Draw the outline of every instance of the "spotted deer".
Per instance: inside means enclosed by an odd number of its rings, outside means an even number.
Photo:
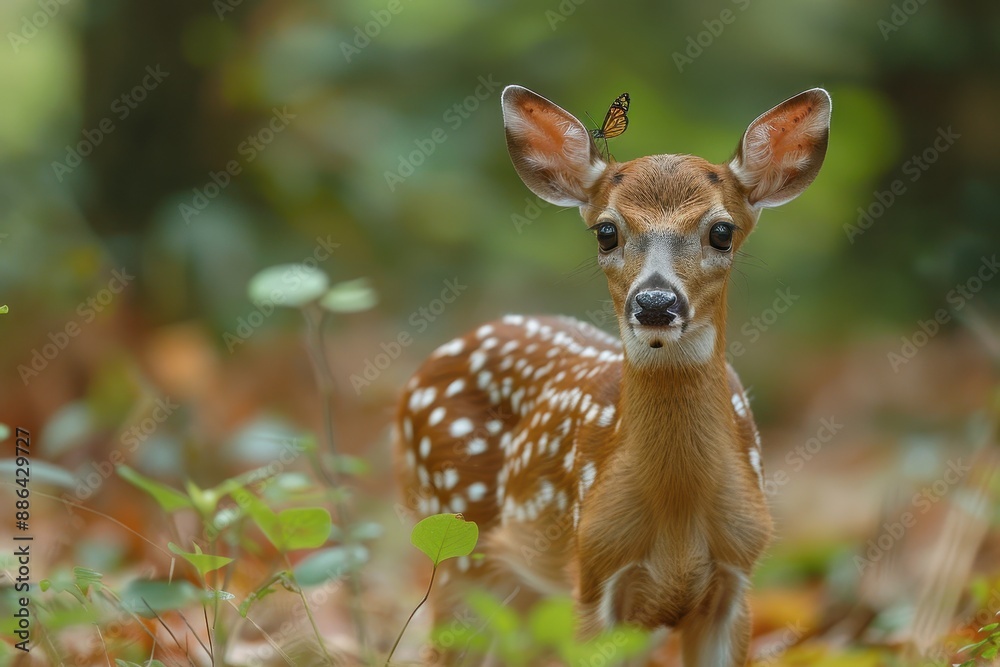
[[[812,182],[825,159],[832,101],[824,89],[811,89],[785,101],[751,122],[731,159],[718,165],[691,155],[663,154],[622,162],[603,160],[586,127],[568,112],[528,89],[511,85],[502,92],[507,147],[519,177],[534,194],[553,205],[578,207],[588,229],[596,235],[598,264],[605,274],[617,317],[620,340],[571,318],[507,315],[438,347],[407,384],[396,415],[397,457],[407,498],[419,515],[458,511],[480,525],[482,560],[454,560],[433,602],[435,624],[452,622],[470,585],[485,586],[525,607],[546,594],[572,592],[584,637],[623,622],[648,629],[679,629],[685,666],[715,667],[747,664],[750,633],[748,581],[773,529],[763,491],[760,440],[740,380],[725,359],[726,297],[734,256],[754,228],[761,210],[793,200]],[[455,660],[440,652],[443,664]]]

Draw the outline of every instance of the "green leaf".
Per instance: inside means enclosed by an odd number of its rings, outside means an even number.
[[[208,554],[204,554],[198,544],[194,542],[195,553],[186,552],[172,542],[168,542],[168,547],[172,552],[181,556],[190,563],[198,570],[199,574],[203,577],[209,572],[219,569],[234,561],[232,558],[221,556]]]
[[[151,617],[150,608],[158,613],[182,608],[198,601],[203,601],[205,597],[205,592],[184,580],[174,582],[141,580],[134,580],[127,585],[121,594],[122,606],[130,612]]]
[[[0,305],[0,314],[6,314],[10,311],[7,305]]]
[[[234,492],[234,498],[250,515],[270,542],[281,552],[321,546],[329,537],[332,527],[332,520],[327,510],[319,507],[305,508],[291,508],[277,514],[258,498],[244,489]]]
[[[959,649],[959,653],[964,652],[973,652],[978,649],[985,645],[989,638],[964,646]]]
[[[257,304],[264,303],[294,307],[301,307],[320,298],[328,290],[329,280],[325,273],[317,268],[302,264],[285,264],[267,268],[257,273],[249,282],[248,293],[250,300]]]
[[[165,667],[161,661],[157,660],[149,660],[142,664],[137,663],[120,659],[115,659],[116,667]]]
[[[332,519],[327,509],[316,507],[310,508],[295,508],[284,510],[278,514],[278,520],[281,533],[282,549],[286,551],[319,547],[328,539],[332,526]]]
[[[303,587],[318,585],[357,570],[366,563],[369,557],[368,550],[360,545],[341,545],[317,551],[301,561],[294,567],[294,578]]]
[[[507,638],[512,641],[519,635],[520,624],[520,618],[514,610],[510,608],[509,603],[498,600],[491,595],[481,590],[470,592],[467,599],[469,606],[497,636]]]
[[[567,642],[573,642],[575,638],[574,624],[575,618],[572,599],[564,597],[546,599],[536,605],[532,611],[528,625],[535,642],[541,645],[557,647],[561,647]]]
[[[990,632],[994,630],[998,627],[1000,627],[1000,623],[995,622],[987,625],[979,629],[979,632]]]
[[[194,507],[192,501],[186,496],[177,490],[146,477],[125,465],[121,465],[116,468],[119,476],[139,488],[145,491],[154,498],[164,511],[169,512]]]
[[[322,297],[320,304],[323,308],[336,313],[351,313],[364,311],[373,308],[378,302],[377,294],[366,278],[341,282],[335,285]]]
[[[465,520],[461,514],[440,514],[427,517],[416,524],[411,533],[411,543],[427,555],[432,561],[435,567],[446,559],[470,555],[475,547],[479,533],[477,523]]]

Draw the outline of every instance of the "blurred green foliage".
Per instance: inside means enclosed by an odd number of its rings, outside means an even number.
[[[835,101],[829,156],[817,181],[798,201],[765,215],[734,275],[731,296],[731,335],[771,303],[776,289],[788,287],[801,299],[773,328],[816,345],[910,331],[917,318],[926,317],[1000,245],[996,110],[1000,5],[986,1],[757,3],[750,0],[615,4],[593,0],[490,2],[191,0],[163,3],[69,0],[48,17],[36,0],[7,0],[0,9],[5,44],[0,53],[4,100],[0,107],[0,293],[14,312],[29,313],[36,324],[8,331],[4,368],[12,371],[47,329],[58,328],[79,304],[104,286],[111,268],[125,267],[139,277],[127,300],[149,325],[199,318],[219,336],[249,309],[244,285],[261,266],[312,258],[320,240],[339,246],[320,266],[336,281],[368,276],[380,296],[381,328],[387,340],[452,277],[469,286],[466,297],[418,341],[426,351],[468,324],[511,311],[558,312],[596,320],[608,297],[594,260],[594,243],[574,212],[543,206],[529,225],[517,224],[538,202],[517,179],[505,151],[499,105],[500,86],[514,82],[536,89],[580,117],[599,119],[615,95],[631,92],[630,130],[610,145],[620,160],[658,152],[691,152],[719,162],[728,158],[746,125],[758,114],[802,89],[825,85]],[[910,159],[930,148],[942,127],[960,136],[915,182],[904,170]],[[899,178],[906,187],[862,235],[845,232]],[[390,189],[386,175],[428,141],[434,148],[409,175]],[[1000,292],[991,286],[977,297],[977,307],[996,306]]]

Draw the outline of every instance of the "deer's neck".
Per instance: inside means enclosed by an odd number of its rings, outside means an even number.
[[[719,467],[724,465],[731,447],[733,417],[725,361],[721,346],[707,363],[649,368],[632,365],[626,359],[623,371],[621,396],[622,434],[619,461],[623,468],[620,472],[629,476],[645,496],[694,498],[712,490],[720,481]]]

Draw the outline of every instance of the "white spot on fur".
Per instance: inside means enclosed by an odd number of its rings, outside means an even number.
[[[427,436],[425,436],[421,439],[419,447],[419,451],[421,458],[426,459],[430,453],[431,449],[431,439]]]
[[[486,353],[481,350],[477,350],[469,356],[470,371],[473,373],[478,373],[485,364],[487,357]]]
[[[596,478],[596,467],[594,462],[588,462],[583,467],[580,474],[579,493],[580,500],[582,500],[593,484]]]
[[[602,410],[598,419],[598,425],[604,427],[610,426],[615,414],[615,405],[608,405]]]
[[[466,418],[460,418],[453,421],[449,429],[449,432],[452,437],[457,438],[467,435],[473,431],[474,427],[470,419]]]
[[[436,407],[430,414],[428,418],[428,426],[435,426],[443,420],[447,410],[443,407]]]
[[[438,347],[432,355],[433,357],[448,356],[455,356],[461,353],[465,346],[464,340],[460,338],[456,338]]]
[[[751,465],[755,472],[758,478],[759,485],[762,491],[764,488],[764,481],[760,453],[756,448],[749,449],[749,457]]]
[[[745,419],[748,415],[748,410],[745,397],[741,393],[737,392],[732,395],[731,400],[734,408],[738,416]]]
[[[475,482],[468,487],[467,491],[467,495],[470,501],[475,502],[481,501],[485,496],[488,490],[487,485],[482,482]]]
[[[465,387],[465,383],[464,379],[459,378],[450,383],[446,389],[444,393],[445,397],[451,397],[461,392]]]
[[[466,450],[468,455],[473,456],[481,454],[487,451],[488,445],[486,441],[480,438],[475,438],[468,442]]]

